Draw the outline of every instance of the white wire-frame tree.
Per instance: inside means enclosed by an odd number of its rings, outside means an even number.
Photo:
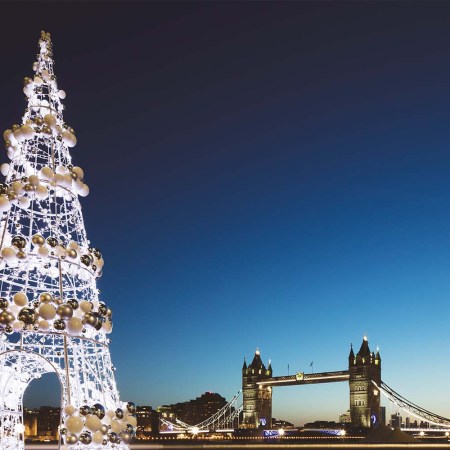
[[[29,101],[20,125],[14,125],[4,132],[5,145],[10,162],[0,167],[6,181],[0,184],[0,391],[0,450],[24,449],[23,394],[30,382],[45,373],[55,372],[61,385],[61,443],[71,449],[92,448],[107,448],[126,449],[136,427],[135,404],[120,402],[114,377],[107,336],[112,330],[112,311],[99,297],[96,281],[103,269],[103,259],[99,250],[92,247],[86,235],[79,197],[89,194],[82,168],[73,165],[69,149],[76,144],[75,131],[64,122],[62,101],[66,94],[58,88],[53,66],[52,44],[49,33],[41,32],[37,61],[33,64],[34,77],[24,79],[24,92]]]

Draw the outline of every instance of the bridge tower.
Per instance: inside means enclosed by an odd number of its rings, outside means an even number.
[[[241,424],[241,428],[271,428],[272,414],[272,389],[270,386],[266,387],[258,386],[258,382],[272,377],[272,369],[270,360],[267,369],[261,359],[259,350],[257,348],[252,362],[248,367],[245,360],[242,371],[243,407],[243,419]]]
[[[379,423],[380,417],[380,392],[372,382],[373,380],[379,387],[381,383],[381,359],[378,349],[376,354],[370,351],[368,341],[366,336],[364,336],[360,349],[355,357],[352,347],[349,356],[349,375],[351,423],[355,427],[369,428],[374,425]]]

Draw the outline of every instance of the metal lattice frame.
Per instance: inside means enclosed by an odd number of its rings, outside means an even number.
[[[24,430],[22,408],[23,394],[29,383],[45,373],[56,372],[61,385],[61,434],[70,449],[101,448],[126,449],[136,424],[133,403],[124,404],[119,401],[108,344],[107,334],[112,330],[111,311],[100,299],[95,279],[102,274],[103,260],[100,251],[89,246],[78,196],[85,196],[88,192],[83,170],[73,166],[69,150],[76,142],[74,131],[64,123],[62,100],[66,94],[58,88],[53,68],[52,47],[49,34],[42,31],[39,43],[40,50],[33,68],[36,76],[24,79],[28,105],[20,125],[15,125],[4,133],[5,143],[11,163],[1,165],[1,171],[6,177],[5,183],[0,183],[0,250],[0,450],[24,449]]]

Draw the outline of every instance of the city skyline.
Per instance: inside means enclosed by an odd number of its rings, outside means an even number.
[[[88,234],[105,256],[105,269],[98,288],[115,313],[111,350],[121,397],[152,406],[186,401],[210,390],[230,399],[240,389],[243,358],[251,360],[257,346],[265,363],[271,358],[274,376],[297,372],[321,371],[345,369],[351,341],[357,348],[366,333],[372,349],[380,345],[383,379],[409,400],[449,418],[446,394],[450,384],[440,375],[450,369],[444,353],[450,339],[447,330],[450,260],[448,196],[450,160],[448,122],[450,65],[448,55],[450,5],[441,3],[194,3],[98,3],[88,4],[1,4],[5,17],[17,17],[25,6],[28,14],[19,21],[7,21],[0,33],[6,69],[0,76],[2,103],[0,122],[4,130],[21,118],[25,105],[21,78],[30,75],[41,28],[53,36],[56,75],[67,95],[65,115],[77,132],[78,144],[73,153],[75,163],[86,169],[91,194],[82,204]],[[297,424],[322,419],[334,420],[348,409],[348,384],[280,388],[273,391],[273,415]],[[48,395],[42,382],[38,390]]]

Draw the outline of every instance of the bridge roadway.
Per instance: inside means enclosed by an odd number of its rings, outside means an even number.
[[[325,372],[307,374],[300,372],[293,375],[274,377],[266,379],[257,383],[259,386],[284,386],[308,384],[323,383],[345,381],[349,381],[349,373],[348,369],[343,371]]]

